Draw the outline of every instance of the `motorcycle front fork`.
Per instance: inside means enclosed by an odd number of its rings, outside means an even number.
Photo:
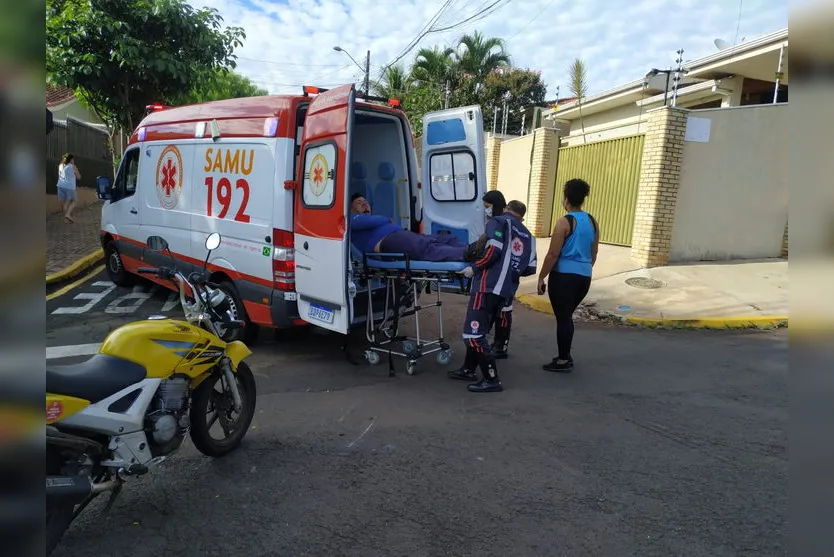
[[[229,358],[224,358],[221,363],[224,377],[229,389],[231,392],[236,412],[242,412],[242,401],[237,382],[235,379],[231,366]]]

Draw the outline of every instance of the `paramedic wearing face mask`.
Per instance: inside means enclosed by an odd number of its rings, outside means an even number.
[[[471,381],[477,378],[475,368],[480,366],[483,376],[481,381],[467,386],[471,392],[497,392],[503,390],[492,348],[487,342],[486,337],[501,310],[513,296],[518,286],[520,277],[535,274],[536,266],[535,239],[521,222],[527,208],[522,202],[513,200],[508,204],[504,213],[489,220],[486,225],[487,246],[484,255],[474,263],[474,273],[463,333],[466,351],[463,367],[448,374],[450,378]]]
[[[405,230],[388,217],[371,214],[371,209],[367,200],[359,193],[352,195],[350,209],[351,213],[350,224],[352,242],[362,253],[403,253],[415,260],[437,262],[474,260],[474,250],[451,234],[424,235]]]
[[[513,300],[516,292],[513,292],[513,296],[501,310],[495,324],[495,334],[492,346],[496,359],[504,359],[508,358],[508,349],[512,320]],[[492,190],[483,195],[482,200],[484,204],[487,223],[492,217],[497,217],[503,214],[506,207],[506,203],[504,195],[499,190]]]

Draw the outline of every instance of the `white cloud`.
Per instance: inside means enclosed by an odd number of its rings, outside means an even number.
[[[687,61],[716,52],[713,39],[749,40],[788,26],[788,3],[769,0],[635,0],[512,0],[483,20],[468,23],[450,31],[427,35],[402,61],[410,64],[419,48],[437,44],[453,46],[454,40],[463,33],[478,30],[487,36],[504,37],[515,66],[540,70],[552,99],[559,84],[561,97],[569,96],[566,73],[569,63],[576,57],[584,58],[587,68],[590,95],[641,78],[650,67],[673,67],[677,49],[684,48]],[[362,80],[362,71],[343,53],[332,51],[335,44],[344,48],[363,66],[367,49],[371,51],[371,80],[417,36],[446,0],[278,0],[192,0],[194,7],[209,6],[217,8],[227,24],[244,27],[248,39],[236,52],[239,57],[239,71],[272,93],[295,93],[304,84],[327,86]],[[492,1],[453,0],[437,27],[451,25],[468,17]]]

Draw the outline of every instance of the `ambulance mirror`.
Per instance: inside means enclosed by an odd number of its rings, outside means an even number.
[[[147,238],[146,243],[148,248],[156,252],[160,252],[168,250],[169,248],[167,241],[163,238],[159,236],[151,236]]]
[[[220,246],[221,241],[221,237],[219,233],[213,232],[206,238],[205,246],[207,250],[212,251],[216,249]]]

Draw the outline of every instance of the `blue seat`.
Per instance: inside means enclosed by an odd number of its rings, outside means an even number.
[[[380,162],[378,169],[379,182],[375,185],[374,196],[375,202],[373,206],[373,214],[378,215],[387,216],[397,222],[399,221],[399,212],[397,204],[397,186],[394,181],[395,177],[395,169],[392,163],[386,162]]]
[[[369,204],[373,207],[374,199],[372,188],[367,181],[367,170],[365,165],[359,161],[354,161],[351,166],[351,176],[349,192],[349,197],[352,197],[356,193],[358,193],[365,197]]]

